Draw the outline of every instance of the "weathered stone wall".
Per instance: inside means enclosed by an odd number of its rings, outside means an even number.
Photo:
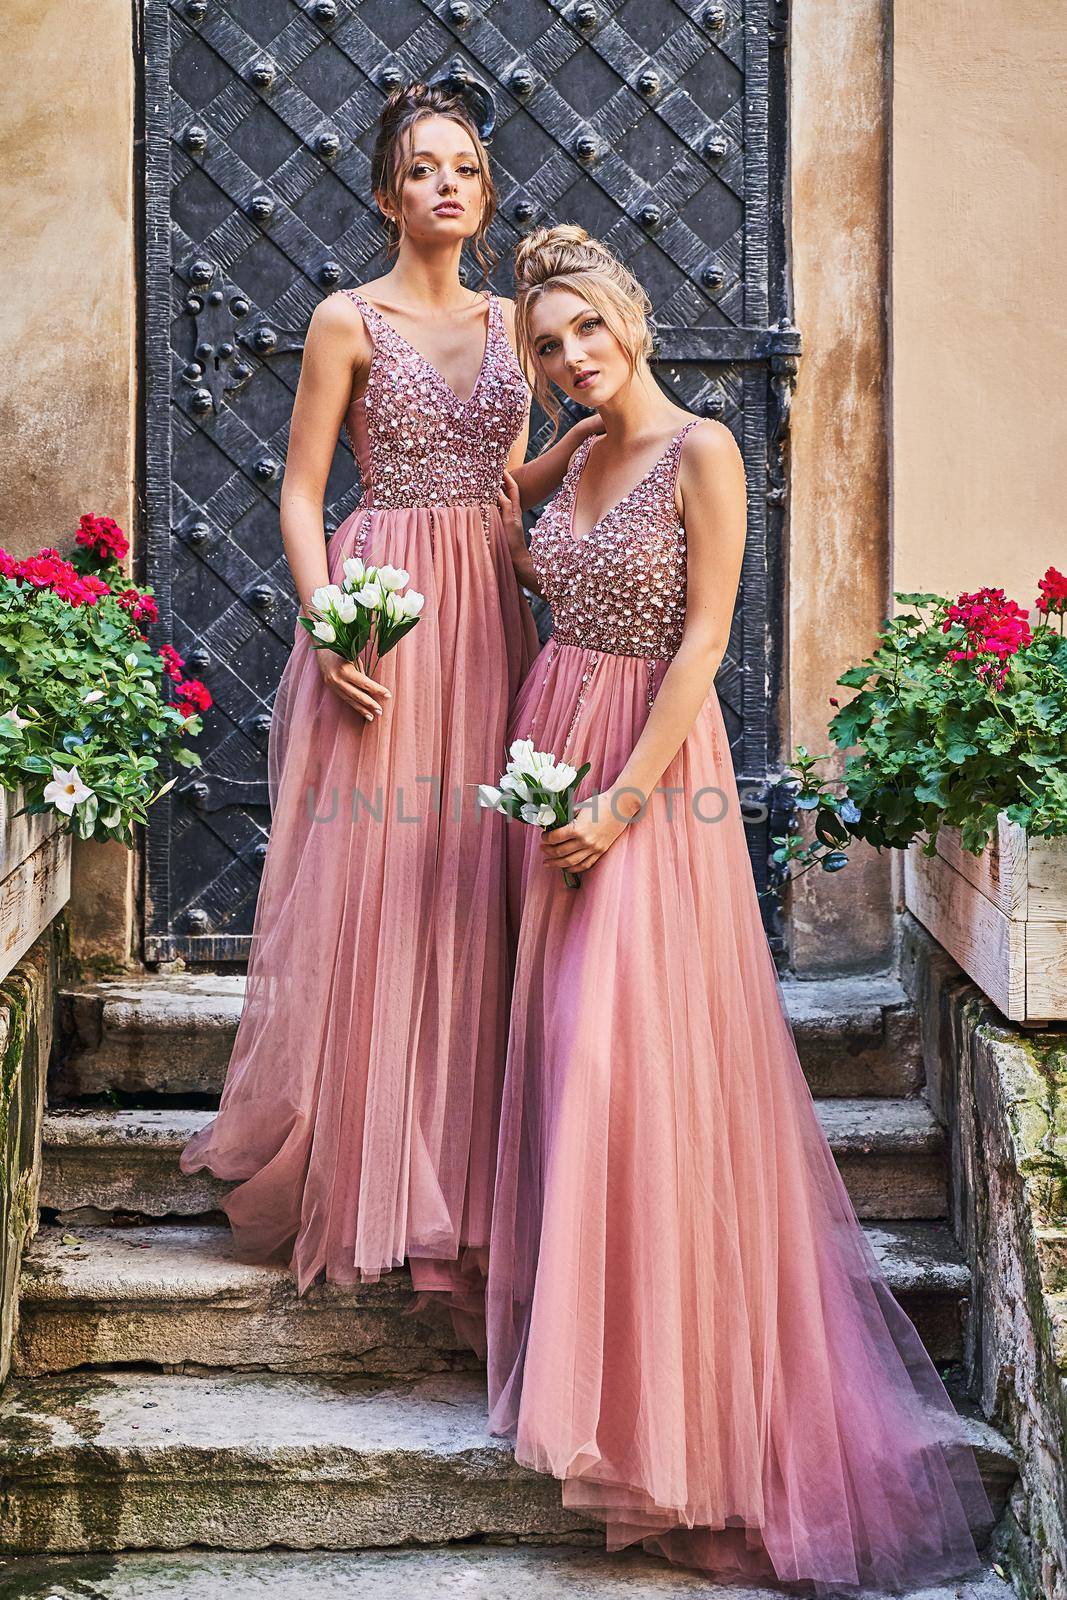
[[[987,1413],[1007,1430],[1016,1446],[1020,1471],[1004,1555],[1026,1600],[1067,1600],[1067,1339],[1063,1336],[1067,1309],[1067,1032],[1027,1033],[1011,1026],[909,914],[903,919],[902,977],[921,1018],[923,1052],[932,1104],[950,1131],[953,1220],[975,1278],[976,1290],[966,1345],[966,1361]]]
[[[888,604],[890,481],[886,422],[889,404],[887,287],[890,222],[888,211],[890,148],[889,0],[795,0],[789,8],[789,248],[794,310],[803,348],[791,411],[786,593],[788,640],[785,691],[780,709],[785,760],[799,743],[819,753],[831,749],[826,730],[837,676],[871,649]],[[880,970],[891,961],[893,930],[889,858],[865,847],[856,849],[847,873],[810,872],[798,877],[788,897],[791,963],[802,976]]]
[[[5,72],[0,109],[0,204],[4,290],[0,310],[0,543],[20,558],[47,544],[69,553],[79,516],[87,511],[114,516],[139,548],[137,461],[137,316],[134,117],[135,85],[134,17],[138,9],[126,0],[94,0],[90,6],[72,6],[64,0],[3,0]],[[119,843],[73,840],[68,918],[73,941],[91,971],[119,971],[129,964],[136,932],[136,856]]]
[[[41,1131],[48,1060],[54,1031],[60,961],[67,937],[65,919],[59,916],[47,927],[0,986],[0,1274],[0,1384],[7,1378],[15,1325],[19,1268],[24,1247],[36,1230],[41,1157]]]

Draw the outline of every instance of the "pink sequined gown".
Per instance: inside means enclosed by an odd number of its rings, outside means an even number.
[[[956,1414],[912,1324],[894,1300],[861,1230],[811,1103],[760,917],[721,709],[713,687],[652,801],[573,891],[541,856],[537,830],[509,823],[511,894],[519,928],[486,1299],[491,1431],[514,1438],[519,1462],[562,1478],[564,1503],[605,1521],[610,1549],[634,1541],[721,1581],[764,1578],[836,1590],[953,1576],[977,1565],[968,1519],[988,1524],[989,1510],[971,1452],[960,1444]],[[605,790],[624,768],[682,635],[687,550],[674,499],[681,442],[690,422],[644,479],[583,538],[572,535],[578,477],[595,440],[583,441],[533,535],[532,559],[553,609],[555,630],[519,691],[508,734],[592,767],[578,798]]]
[[[367,386],[346,417],[346,429],[360,465],[364,494],[328,543],[329,581],[339,581],[348,555],[405,569],[426,601],[419,623],[381,663],[375,675],[394,692],[381,718],[368,724],[324,686],[307,633],[299,627],[277,693],[267,756],[272,823],[254,922],[246,996],[217,1116],[185,1145],[180,1166],[238,1181],[224,1202],[239,1251],[247,1259],[288,1256],[301,1293],[320,1272],[340,1284],[371,1280],[408,1258],[415,1284],[481,1310],[509,986],[502,824],[476,805],[477,786],[501,771],[508,706],[538,646],[535,622],[516,582],[495,498],[509,451],[522,425],[530,393],[508,341],[498,299],[488,296],[486,347],[476,388],[466,402],[358,292],[346,291],[360,308],[375,348]]]

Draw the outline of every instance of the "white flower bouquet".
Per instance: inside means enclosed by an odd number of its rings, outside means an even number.
[[[480,805],[547,831],[573,820],[573,795],[590,769],[588,761],[578,769],[557,760],[553,753],[534,750],[532,739],[516,740],[510,747],[510,758],[496,786],[478,784],[478,800]],[[563,876],[567,888],[580,888],[582,876],[564,867]]]
[[[407,571],[387,565],[379,567],[364,564],[360,557],[347,557],[343,564],[343,583],[324,585],[313,592],[311,599],[312,616],[301,615],[298,619],[311,636],[313,649],[328,649],[357,664],[371,678],[378,663],[419,620],[425,597],[413,590],[402,592],[410,577]]]

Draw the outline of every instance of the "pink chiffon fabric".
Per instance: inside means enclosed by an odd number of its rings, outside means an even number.
[[[574,890],[541,856],[538,830],[511,823],[509,878],[518,945],[503,1099],[486,1306],[491,1432],[513,1438],[520,1463],[561,1478],[564,1504],[605,1522],[609,1549],[633,1542],[722,1582],[769,1579],[835,1593],[955,1577],[977,1567],[974,1532],[989,1529],[989,1507],[958,1417],[912,1323],[894,1300],[859,1224],[813,1108],[760,917],[722,710],[712,687],[660,790]],[[589,443],[578,448],[562,487],[535,530],[531,550],[557,626],[519,691],[507,736],[592,766],[578,799],[606,790],[626,765],[670,661],[618,648],[677,602],[672,552],[683,535],[674,502],[678,447],[573,550],[573,500]]]
[[[307,633],[299,626],[278,688],[267,750],[272,824],[254,920],[245,999],[217,1115],[185,1145],[180,1167],[238,1181],[223,1201],[242,1258],[288,1257],[301,1294],[320,1273],[339,1285],[371,1280],[408,1259],[415,1287],[440,1294],[464,1328],[468,1306],[481,1323],[509,984],[502,821],[476,806],[477,787],[501,770],[509,704],[537,648],[536,626],[515,578],[495,497],[505,459],[525,417],[529,393],[504,329],[498,300],[489,297],[486,349],[477,388],[465,403],[384,318],[356,294],[376,349],[367,386],[345,423],[361,468],[364,494],[327,545],[329,579],[339,583],[346,556],[403,568],[426,601],[419,622],[375,670],[394,697],[370,724],[325,686]]]

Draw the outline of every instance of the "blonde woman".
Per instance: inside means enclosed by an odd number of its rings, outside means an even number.
[[[484,271],[495,196],[488,161],[469,104],[439,88],[414,83],[388,96],[372,158],[372,189],[397,245],[395,263],[380,279],[326,297],[311,317],[293,412],[281,505],[282,538],[303,609],[354,560],[390,566],[425,600],[418,624],[370,675],[328,650],[316,650],[300,626],[277,693],[267,756],[273,822],[255,914],[246,998],[217,1116],[187,1144],[180,1165],[238,1181],[224,1202],[242,1259],[288,1259],[301,1293],[321,1275],[339,1285],[369,1281],[407,1260],[416,1288],[443,1293],[461,1318],[480,1319],[508,994],[503,838],[474,804],[477,782],[500,760],[510,701],[537,648],[536,628],[513,572],[496,498],[503,468],[510,465],[534,500],[555,488],[582,430],[524,468],[530,393],[511,344],[511,304],[460,282],[461,252],[469,240]],[[326,546],[322,529],[326,483],[342,425],[360,464],[363,493]]]
[[[988,1523],[988,1503],[940,1378],[873,1259],[823,1135],[794,1046],[753,885],[724,723],[713,681],[727,643],[745,541],[746,485],[742,458],[727,427],[684,412],[659,389],[649,368],[648,299],[626,268],[580,227],[555,227],[530,236],[517,253],[517,337],[536,391],[551,410],[551,387],[599,411],[605,434],[583,441],[525,549],[514,483],[501,498],[518,577],[551,602],[556,628],[519,690],[507,735],[590,769],[573,822],[546,833],[509,823],[518,944],[502,1108],[487,1296],[491,1430],[514,1438],[519,1462],[562,1478],[564,1503],[605,1521],[611,1548],[634,1541],[718,1580],[760,1579],[840,1591],[859,1584],[886,1587],[959,1575],[978,1564],[969,1522]],[[580,888],[566,887],[562,867],[580,875]]]

